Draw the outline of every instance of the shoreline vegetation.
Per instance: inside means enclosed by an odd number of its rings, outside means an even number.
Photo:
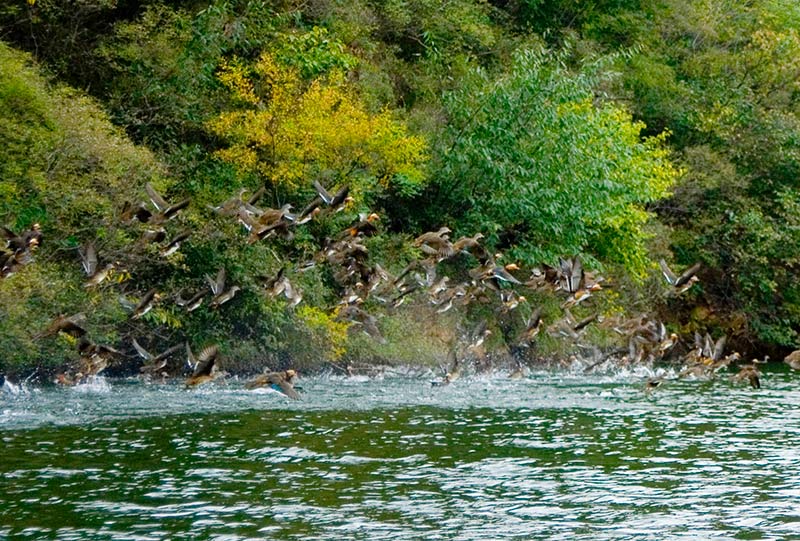
[[[74,384],[98,374],[211,381],[220,370],[243,376],[253,375],[291,395],[294,374],[333,368],[351,374],[385,365],[421,365],[440,373],[444,385],[466,372],[503,368],[516,375],[537,364],[580,361],[588,371],[606,365],[674,364],[684,376],[711,377],[724,370],[758,388],[758,365],[770,358],[793,364],[800,325],[800,292],[795,259],[800,250],[800,136],[800,53],[800,14],[776,1],[761,0],[732,10],[721,22],[685,0],[604,3],[579,11],[569,3],[455,1],[443,11],[437,2],[215,2],[186,3],[86,1],[77,10],[61,0],[38,0],[13,5],[0,14],[0,220],[6,242],[0,256],[0,375]]]

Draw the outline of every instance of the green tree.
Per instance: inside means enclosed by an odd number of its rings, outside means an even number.
[[[605,260],[626,264],[633,273],[642,273],[647,265],[644,226],[649,217],[644,205],[666,196],[678,173],[669,161],[663,136],[641,139],[642,123],[632,122],[629,113],[612,104],[593,102],[597,66],[586,65],[580,72],[572,73],[563,66],[562,57],[546,51],[525,50],[517,54],[508,74],[496,79],[480,74],[449,102],[450,125],[441,154],[441,169],[437,188],[463,231],[481,230],[495,243],[513,242],[513,255],[529,262],[554,261],[559,255],[587,252]]]

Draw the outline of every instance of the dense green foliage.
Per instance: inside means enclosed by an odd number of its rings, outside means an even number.
[[[0,9],[0,39],[33,55],[39,66],[4,44],[0,50],[0,220],[17,230],[41,222],[47,240],[35,265],[0,283],[0,346],[11,353],[0,362],[12,366],[32,357],[75,356],[70,340],[33,341],[31,335],[58,313],[88,312],[96,338],[124,345],[131,336],[153,335],[151,343],[226,341],[227,354],[245,365],[260,358],[279,365],[288,359],[408,357],[410,351],[436,362],[437,346],[453,340],[457,318],[431,318],[430,325],[412,325],[404,310],[382,316],[381,327],[394,339],[384,346],[359,335],[344,336],[334,308],[341,292],[328,269],[294,270],[366,210],[381,214],[381,235],[370,241],[371,259],[396,272],[415,255],[409,238],[446,223],[458,234],[484,233],[490,249],[527,264],[554,263],[559,256],[582,253],[591,266],[615,269],[620,287],[606,309],[658,309],[673,328],[727,332],[742,346],[795,347],[800,326],[800,288],[797,277],[800,152],[800,12],[790,1],[760,0],[743,4],[726,0],[555,1],[320,1],[215,0],[208,2],[18,0]],[[350,184],[356,203],[343,212],[322,217],[289,241],[247,244],[239,226],[207,210],[243,189],[268,188],[264,206],[304,206],[313,195],[314,178],[332,187]],[[170,235],[190,229],[193,237],[174,258],[158,258],[156,248],[137,243],[145,227],[117,220],[122,202],[142,200],[149,181],[171,200],[192,197],[191,208],[167,228]],[[243,290],[227,310],[186,313],[167,302],[133,324],[117,300],[120,293],[134,299],[156,285],[171,298],[197,290],[222,265]],[[685,297],[665,301],[653,285],[656,257],[673,257],[680,266],[703,261],[702,284]],[[77,247],[92,239],[102,259],[121,263],[114,288],[83,289]],[[284,265],[305,294],[302,309],[292,310],[260,291],[257,277],[273,274]]]
[[[110,124],[107,117],[93,101],[68,89],[48,87],[24,56],[2,45],[0,49],[0,67],[4,76],[0,80],[0,107],[5,112],[0,123],[0,134],[3,142],[0,158],[3,178],[0,210],[7,224],[17,230],[38,221],[49,238],[43,248],[51,255],[38,259],[34,272],[21,272],[0,283],[0,304],[3,308],[0,329],[4,351],[3,363],[11,365],[26,361],[41,347],[43,356],[55,354],[54,347],[64,353],[75,348],[69,341],[35,343],[32,338],[36,331],[45,327],[55,314],[85,307],[92,323],[99,327],[98,339],[116,338],[115,325],[126,318],[112,290],[89,292],[83,288],[77,251],[78,243],[91,238],[103,243],[108,258],[122,257],[126,240],[125,232],[106,225],[124,196],[148,180],[159,182],[164,170],[148,151],[133,146],[120,131]]]
[[[634,123],[625,111],[611,104],[592,105],[592,76],[585,71],[571,75],[551,53],[525,50],[516,55],[509,76],[496,81],[481,76],[468,85],[449,103],[450,128],[440,170],[440,187],[445,199],[440,205],[453,210],[452,217],[467,230],[481,230],[492,240],[511,244],[513,255],[529,263],[547,262],[554,264],[563,253],[593,253],[603,260],[626,264],[633,273],[643,274],[648,266],[642,227],[648,218],[643,205],[664,198],[676,175],[658,138],[640,139],[641,124]]]
[[[668,2],[646,2],[610,12],[585,27],[587,34],[606,47],[615,47],[620,27],[635,21],[635,41],[642,48],[624,68],[622,83],[634,110],[652,130],[670,129],[678,161],[687,172],[672,198],[659,207],[660,217],[674,228],[673,247],[685,263],[700,258],[707,266],[702,294],[716,316],[710,323],[731,329],[743,339],[790,347],[797,345],[800,311],[796,255],[800,249],[796,226],[800,165],[800,63],[800,21],[796,4],[775,0],[762,0],[743,4],[725,1],[695,2],[672,0]]]

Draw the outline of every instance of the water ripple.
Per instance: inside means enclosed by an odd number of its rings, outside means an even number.
[[[82,389],[44,389],[0,402],[0,539],[249,539],[390,540],[609,539],[663,540],[694,539],[800,539],[800,462],[796,445],[800,434],[800,392],[788,372],[767,373],[762,392],[734,386],[729,382],[670,382],[649,397],[642,392],[642,373],[590,376],[542,372],[518,382],[495,376],[467,379],[445,388],[432,388],[426,380],[352,381],[335,377],[304,380],[304,400],[294,403],[277,394],[248,392],[235,382],[194,392],[175,386],[148,386],[126,382],[97,382]]]

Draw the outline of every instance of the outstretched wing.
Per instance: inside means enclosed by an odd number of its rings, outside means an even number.
[[[188,207],[191,202],[191,199],[186,199],[166,208],[163,212],[164,218],[170,219],[176,215],[180,211]]]
[[[724,350],[726,343],[727,337],[724,335],[718,339],[715,345],[712,358],[716,361],[722,359]]]
[[[312,184],[322,200],[328,205],[332,205],[333,198],[329,192],[315,179]]]
[[[156,289],[151,289],[141,298],[139,302],[135,306],[133,310],[138,311],[144,308],[149,303],[153,300],[156,294]]]
[[[539,326],[541,322],[542,311],[542,307],[537,307],[533,312],[530,317],[527,327],[530,329]]]
[[[9,241],[14,241],[14,240],[19,238],[18,235],[7,227],[3,226],[1,229],[4,237]]]
[[[145,186],[145,189],[151,201],[158,211],[162,212],[170,206],[165,199],[156,191],[152,185],[148,182]]]
[[[330,203],[331,207],[335,207],[342,204],[346,200],[349,195],[349,186],[345,185],[334,195]]]
[[[78,250],[81,257],[83,267],[86,274],[91,277],[95,274],[98,261],[96,251],[93,243],[89,242],[81,249]]]
[[[218,295],[222,292],[224,288],[225,280],[226,276],[224,266],[218,272],[216,279],[212,279],[210,276],[206,275],[206,278],[214,295]]]
[[[262,185],[258,190],[253,193],[247,202],[250,205],[255,205],[266,192],[266,188]]]
[[[154,357],[135,340],[137,339],[133,339],[132,344],[134,348],[137,352],[139,356],[143,358],[146,361],[152,361]]]
[[[699,261],[691,267],[685,271],[678,277],[674,283],[675,287],[679,287],[685,284],[699,271],[702,265]]]
[[[675,285],[678,278],[668,266],[664,259],[660,259],[659,264],[662,272],[665,278],[670,285]]]
[[[584,274],[580,260],[578,256],[575,256],[573,260],[572,259],[571,270],[569,276],[569,292],[573,293],[579,290],[582,282]]]
[[[300,395],[294,388],[291,383],[290,383],[281,377],[277,384],[281,391],[290,398],[296,400],[300,400]]]
[[[714,353],[714,343],[712,338],[707,332],[703,339],[702,355],[707,358],[713,359]]]
[[[186,342],[185,347],[187,355],[187,364],[190,369],[194,372],[198,364],[197,360],[188,342]]]
[[[178,352],[183,346],[182,344],[178,344],[169,348],[161,353],[157,355],[152,359],[155,361],[159,361],[165,359]]]
[[[210,375],[214,367],[217,358],[218,348],[216,345],[212,345],[203,349],[197,356],[197,362],[192,376],[194,377],[206,375],[206,376]]]

